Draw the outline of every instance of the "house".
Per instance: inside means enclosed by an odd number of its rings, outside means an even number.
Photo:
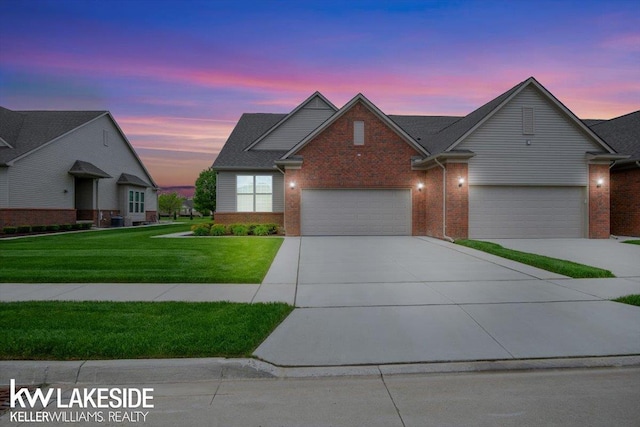
[[[126,225],[157,221],[157,186],[124,134],[110,113],[106,111],[14,111],[0,107],[0,227],[23,225],[51,225],[72,224],[78,221],[91,221],[97,226],[109,226],[113,216],[122,216]]]
[[[620,236],[640,236],[640,110],[629,114],[609,120],[596,120],[589,123],[592,130],[619,152],[630,156],[629,158],[616,161],[611,169],[611,233]]]
[[[472,238],[527,238],[572,237],[608,238],[610,234],[609,196],[609,167],[612,161],[624,158],[557,99],[532,76],[464,117],[387,115],[360,93],[339,109],[317,91],[288,114],[243,114],[214,163],[212,168],[217,171],[217,199],[216,222],[274,222],[283,225],[288,235],[424,235],[447,239]]]

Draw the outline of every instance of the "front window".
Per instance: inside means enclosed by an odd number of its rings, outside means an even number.
[[[130,190],[129,193],[129,213],[144,213],[145,209],[144,202],[145,195],[144,191],[140,191]]]
[[[237,178],[237,212],[272,212],[272,207],[273,187],[272,176],[264,175],[239,175]]]

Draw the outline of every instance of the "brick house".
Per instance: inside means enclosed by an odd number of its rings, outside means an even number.
[[[629,154],[629,158],[616,161],[610,170],[611,187],[610,191],[611,227],[611,234],[621,236],[640,236],[640,110],[609,120],[599,120],[589,121],[590,128],[620,153]]]
[[[218,175],[216,221],[221,223],[267,221],[282,224],[289,235],[425,235],[448,239],[471,238],[585,237],[606,238],[610,235],[609,167],[612,161],[628,157],[618,153],[532,77],[522,82],[464,117],[386,115],[360,93],[339,109],[319,93],[315,93],[288,114],[243,114],[212,166]]]
[[[122,131],[108,111],[14,111],[0,107],[0,227],[26,225],[51,225],[72,224],[78,221],[92,221],[95,226],[110,226],[112,216],[122,216],[125,225],[157,220],[157,186]]]

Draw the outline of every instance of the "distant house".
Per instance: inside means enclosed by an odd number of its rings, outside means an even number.
[[[640,110],[632,113],[609,120],[592,121],[591,128],[593,130],[619,152],[630,156],[626,159],[617,160],[611,169],[611,233],[620,236],[640,236]]]
[[[201,212],[197,211],[194,207],[194,201],[191,199],[184,199],[184,200],[179,213],[182,216],[187,216],[194,215],[192,216],[202,217],[203,215]]]
[[[109,226],[113,216],[123,216],[125,225],[157,221],[157,186],[124,134],[110,113],[106,111],[14,111],[0,107],[0,226],[70,224],[80,221],[91,221],[97,226]]]
[[[613,161],[625,158],[574,114],[532,76],[463,117],[387,115],[363,95],[358,94],[340,109],[319,93],[315,93],[288,114],[243,114],[212,166],[217,172],[217,199],[215,217],[216,222],[271,222],[283,225],[288,235],[424,235],[442,238],[536,238],[567,237],[609,238],[610,233],[609,166]]]

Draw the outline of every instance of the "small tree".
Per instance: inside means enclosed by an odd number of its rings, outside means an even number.
[[[198,211],[204,214],[209,211],[214,212],[216,207],[216,172],[210,168],[202,171],[197,179],[195,184],[194,203],[194,208]]]
[[[169,215],[174,215],[174,219],[177,211],[181,209],[184,199],[175,192],[170,193],[162,194],[158,196],[158,200],[159,208],[160,212],[166,213]]]

